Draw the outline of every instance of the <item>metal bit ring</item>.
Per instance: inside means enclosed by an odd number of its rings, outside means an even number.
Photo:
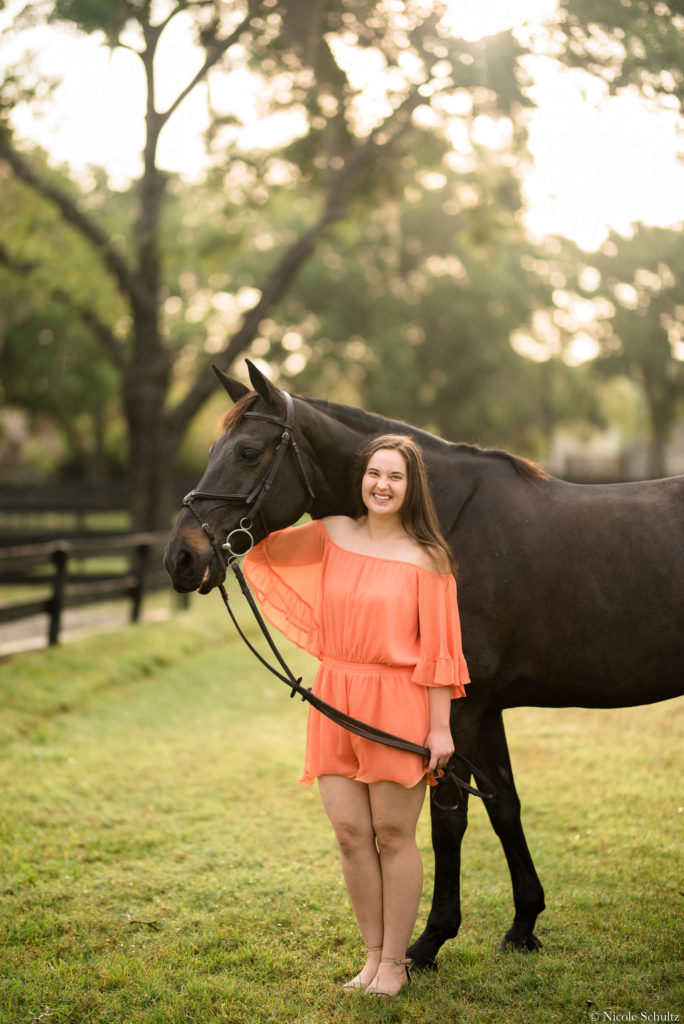
[[[240,522],[239,527],[230,532],[227,537],[225,542],[221,545],[222,549],[228,551],[232,557],[243,557],[251,551],[255,542],[251,532],[252,524],[250,518],[243,518]],[[237,534],[244,534],[248,537],[249,546],[243,551],[239,552],[235,552],[232,547],[231,538]]]

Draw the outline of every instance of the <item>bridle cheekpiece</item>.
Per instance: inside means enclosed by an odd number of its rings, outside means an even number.
[[[252,549],[254,542],[252,531],[257,515],[261,516],[262,524],[266,534],[270,532],[263,513],[262,508],[288,449],[292,451],[309,500],[304,511],[308,511],[315,497],[294,433],[295,419],[295,406],[291,395],[286,392],[281,392],[285,402],[285,418],[262,412],[246,411],[242,417],[268,421],[282,428],[282,434],[268,466],[262,477],[247,494],[226,493],[220,494],[195,490],[188,493],[183,500],[183,504],[194,516],[208,538],[221,565],[226,561],[221,551],[227,551],[230,558],[242,557]],[[241,502],[247,506],[248,514],[241,518],[238,527],[229,532],[224,543],[219,545],[210,528],[192,505],[196,500],[213,500],[220,503]],[[246,549],[238,552],[234,550],[234,537],[241,534],[246,537]]]

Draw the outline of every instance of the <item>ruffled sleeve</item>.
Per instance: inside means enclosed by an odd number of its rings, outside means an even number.
[[[467,666],[462,649],[461,631],[455,579],[452,575],[442,575],[430,572],[420,572],[419,577],[418,607],[420,640],[420,656],[412,677],[414,682],[427,686],[450,686],[452,699],[465,696],[465,685],[470,681]]]
[[[326,536],[324,528],[319,521],[312,521],[303,525],[275,531],[254,547],[244,560],[243,566],[245,575],[255,592],[264,614],[272,624],[289,639],[315,656],[321,658],[320,615],[322,581]]]

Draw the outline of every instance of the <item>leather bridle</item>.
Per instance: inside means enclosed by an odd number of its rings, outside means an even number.
[[[231,554],[245,555],[250,550],[254,542],[251,532],[257,516],[261,516],[262,524],[266,534],[270,532],[263,514],[261,510],[288,449],[292,450],[297,468],[304,484],[308,497],[308,503],[303,511],[308,511],[315,497],[294,433],[295,416],[293,399],[289,393],[281,392],[285,401],[285,419],[267,413],[248,411],[243,413],[243,417],[268,421],[282,428],[282,434],[268,466],[262,477],[247,494],[220,494],[195,490],[188,493],[183,500],[183,505],[188,508],[198,521],[202,529],[209,538],[221,565],[223,560],[216,541],[208,526],[194,509],[193,502],[200,500],[213,500],[220,503],[241,502],[247,506],[248,515],[242,517],[238,528],[230,532],[221,548]],[[250,546],[244,551],[234,552],[230,540],[237,534],[246,534]]]
[[[249,649],[270,672],[290,687],[292,698],[297,694],[317,710],[342,727],[366,739],[419,755],[429,760],[431,754],[428,748],[381,730],[374,726],[352,717],[322,700],[309,689],[302,686],[302,678],[295,676],[278,649],[260,612],[239,565],[239,559],[251,551],[255,541],[251,532],[256,515],[260,515],[266,535],[270,532],[262,510],[262,506],[271,488],[288,449],[292,451],[309,500],[305,511],[310,508],[315,496],[294,435],[295,416],[293,399],[288,393],[282,392],[286,405],[285,419],[266,413],[247,411],[243,416],[275,423],[284,430],[264,475],[248,494],[221,494],[194,490],[185,496],[183,503],[197,521],[210,542],[221,571],[227,565],[231,568],[263,635],[282,670],[275,669],[257,650],[242,630],[230,605],[226,589],[221,581],[218,586],[223,602],[238,633]],[[494,787],[484,774],[463,755],[455,751],[443,774],[433,773],[439,786],[450,779],[460,788],[483,799],[491,799],[495,794]],[[239,527],[229,532],[224,543],[220,545],[209,526],[194,508],[194,501],[209,500],[222,503],[241,502],[247,506],[249,514],[241,518]],[[475,788],[455,774],[453,760],[459,760],[475,777],[480,779],[491,791],[485,791]],[[234,552],[231,540],[236,534],[247,535],[247,550]],[[453,810],[459,806],[459,800],[448,806],[437,803],[433,790],[432,801],[442,810]]]

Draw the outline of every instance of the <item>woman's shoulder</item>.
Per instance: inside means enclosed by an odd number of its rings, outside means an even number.
[[[452,570],[445,552],[438,548],[428,548],[421,545],[422,560],[422,567],[429,571],[439,575],[448,576],[452,575]]]
[[[420,568],[437,575],[443,575],[447,576],[451,574],[451,569],[446,556],[442,551],[437,548],[430,548],[414,541],[410,547],[410,556],[407,548],[407,561],[411,561]]]
[[[345,543],[355,532],[357,525],[356,520],[352,517],[341,515],[329,515],[321,518],[319,521],[332,541],[337,544],[344,547]]]
[[[363,521],[349,516],[335,515],[324,517],[320,520],[330,541],[335,545],[348,551],[353,554],[381,558],[388,562],[395,562],[399,565],[413,565],[428,572],[443,575],[450,575],[451,571],[447,557],[437,548],[429,548],[407,535],[394,543],[390,549],[371,544],[363,528]]]

